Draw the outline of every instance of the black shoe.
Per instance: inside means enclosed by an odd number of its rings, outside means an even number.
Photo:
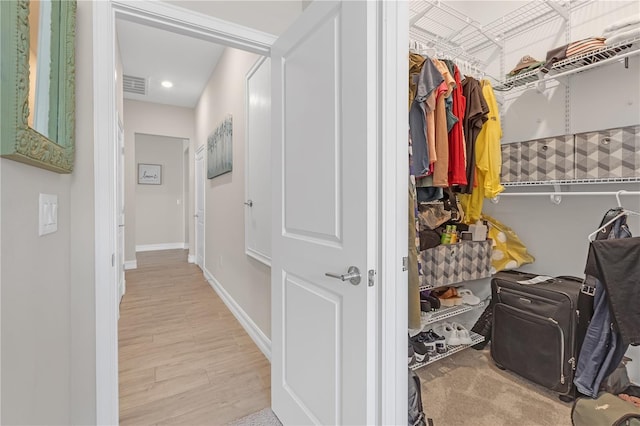
[[[408,365],[410,366],[414,364],[415,364],[416,360],[415,352],[413,347],[410,341],[408,343]]]
[[[437,353],[436,344],[436,339],[428,332],[423,331],[416,336],[417,340],[425,345],[428,353],[431,357]]]
[[[447,348],[446,341],[445,337],[437,334],[431,329],[428,332],[435,342],[436,347],[436,351],[438,354],[442,354],[447,352]]]
[[[429,354],[426,346],[423,342],[419,341],[420,334],[409,338],[409,343],[412,347],[413,351],[414,351],[415,361],[419,363],[428,362],[429,360]]]

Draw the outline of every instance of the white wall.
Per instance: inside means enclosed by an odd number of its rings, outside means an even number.
[[[1,293],[1,361],[2,379],[1,386],[2,424],[95,424],[95,314],[93,304],[93,181],[92,36],[92,3],[79,1],[77,8],[76,90],[79,95],[76,101],[76,151],[74,172],[70,175],[62,175],[4,159],[0,159],[1,169],[2,238]],[[38,236],[38,193],[58,194],[58,232],[41,237]]]
[[[70,313],[69,309],[70,285],[70,175],[61,175],[1,158],[2,166],[2,203],[5,207],[2,213],[2,313],[2,424],[63,424],[69,422],[70,338]],[[58,198],[58,232],[38,237],[38,193],[56,194]]]
[[[125,240],[125,261],[135,261],[135,232],[137,219],[135,210],[136,202],[135,198],[137,182],[137,166],[135,158],[135,134],[158,135],[195,141],[195,118],[194,109],[129,100],[124,99],[125,158],[125,221],[126,225]],[[190,235],[188,241],[193,241],[193,226],[190,226]],[[193,192],[193,177],[191,172],[190,183],[190,192]],[[193,208],[191,207],[189,217],[193,217]],[[194,250],[190,248],[190,255]],[[193,154],[189,155],[193,158]]]
[[[246,1],[242,0],[210,1],[201,1],[175,0],[166,3],[172,3],[178,6],[221,19],[232,22],[276,35],[281,34],[289,25],[302,11],[302,2],[298,0],[286,1]]]
[[[183,139],[152,135],[135,134],[135,146],[136,168],[140,163],[151,164],[158,164],[162,166],[161,185],[136,184],[135,204],[136,214],[135,239],[136,247],[147,245],[168,244],[184,244],[185,239],[184,230],[183,188],[184,176],[183,166],[184,158]]]
[[[206,231],[205,240],[205,267],[225,289],[235,301],[252,319],[265,335],[270,336],[270,269],[263,264],[245,255],[244,232],[245,122],[245,75],[259,57],[253,54],[227,48],[223,54],[196,108],[196,139],[197,145],[205,144],[208,136],[229,113],[233,115],[233,171],[205,182],[205,209],[206,213],[205,226]]]

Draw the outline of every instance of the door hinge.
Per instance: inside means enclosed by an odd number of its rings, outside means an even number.
[[[372,269],[368,271],[368,286],[370,287],[374,286],[375,280],[376,271]]]
[[[112,266],[113,268],[115,265],[115,254],[116,253],[112,254],[111,260]]]
[[[402,271],[407,271],[408,269],[408,257],[403,257],[402,260]]]

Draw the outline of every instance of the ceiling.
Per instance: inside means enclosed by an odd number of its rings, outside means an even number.
[[[124,20],[119,19],[115,22],[124,75],[144,78],[147,82],[147,94],[143,95],[124,92],[124,98],[185,107],[195,107],[198,100],[212,74],[223,51],[224,46]],[[166,80],[173,82],[173,88],[163,88],[160,83]]]

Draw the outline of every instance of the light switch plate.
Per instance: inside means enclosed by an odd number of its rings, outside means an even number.
[[[41,236],[52,233],[57,231],[58,203],[58,199],[57,195],[49,194],[41,194],[39,196],[39,235]]]

